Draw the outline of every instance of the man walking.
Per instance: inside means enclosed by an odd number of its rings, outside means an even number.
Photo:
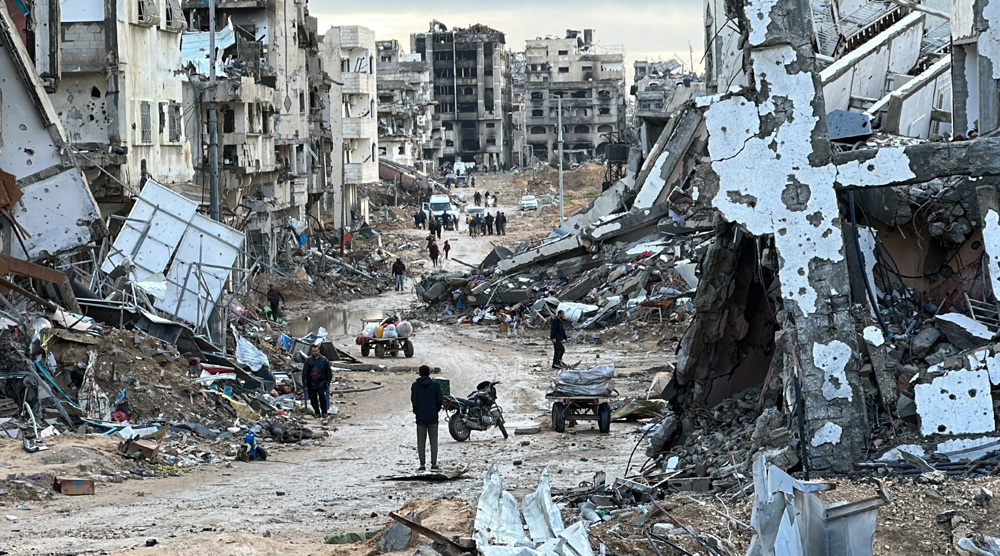
[[[563,323],[565,312],[561,309],[557,314],[555,318],[552,319],[550,333],[550,338],[554,347],[554,354],[553,358],[552,369],[560,369],[565,368],[562,360],[565,350],[563,343],[567,338]]]
[[[506,227],[507,220],[505,215],[502,211],[497,214],[495,223],[496,225],[498,235],[505,235]]]
[[[450,240],[446,240],[443,246],[444,258],[447,259],[449,258],[449,253],[451,249],[451,247],[449,241]]]
[[[482,198],[480,191],[476,191],[474,195],[474,198],[475,206],[481,206]]]
[[[398,260],[393,264],[392,268],[392,272],[395,278],[395,291],[404,291],[404,280],[405,266],[400,257],[396,259]]]
[[[419,367],[419,377],[411,386],[411,403],[416,422],[418,455],[420,465],[417,472],[425,472],[425,447],[427,436],[430,440],[431,458],[431,472],[440,471],[437,464],[438,442],[438,415],[443,404],[443,397],[439,383],[430,378],[430,369],[426,364]]]
[[[266,295],[268,300],[271,311],[271,318],[276,321],[280,318],[283,318],[283,314],[280,309],[280,303],[286,300],[284,298],[279,290],[277,290],[274,284],[270,284]]]
[[[310,347],[311,355],[306,359],[302,370],[303,376],[302,381],[307,391],[307,397],[312,406],[317,418],[327,417],[329,408],[329,388],[332,378],[332,371],[329,361],[320,354],[320,348],[317,344]]]

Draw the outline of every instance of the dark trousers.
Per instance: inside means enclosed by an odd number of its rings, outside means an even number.
[[[562,362],[562,358],[565,352],[565,348],[561,339],[554,342],[554,347],[553,366],[559,366]]]
[[[310,402],[317,416],[322,416],[327,414],[329,409],[329,387],[325,388],[315,389],[309,388],[307,389]]]
[[[488,233],[489,235],[493,235],[493,225],[491,224],[487,224]]]
[[[424,425],[417,423],[417,444],[419,461],[421,468],[425,466],[426,441],[428,437],[430,441],[431,459],[432,468],[437,465],[438,442],[438,423]]]

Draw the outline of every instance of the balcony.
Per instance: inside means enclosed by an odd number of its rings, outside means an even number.
[[[341,75],[344,83],[343,90],[343,94],[369,94],[376,91],[376,79],[373,74],[365,73],[348,72]]]
[[[355,184],[376,183],[379,179],[377,162],[372,161],[361,163],[349,163],[344,165],[344,174],[346,183]]]
[[[360,118],[343,118],[343,136],[346,138],[367,138],[372,139],[377,138],[377,119],[368,117]]]

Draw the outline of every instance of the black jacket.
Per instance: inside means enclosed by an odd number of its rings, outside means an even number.
[[[421,425],[438,424],[438,414],[443,404],[443,395],[439,384],[428,376],[420,376],[411,386],[411,401],[413,412],[415,415],[416,423]]]
[[[302,380],[304,386],[310,390],[319,390],[328,389],[332,380],[332,370],[329,361],[321,354],[318,358],[308,357],[305,362],[302,371],[303,375]]]
[[[392,267],[392,273],[395,275],[401,275],[405,273],[405,266],[401,260],[397,260]]]
[[[566,335],[562,320],[557,317],[553,317],[551,322],[550,337],[551,340],[557,340],[562,341],[567,339],[567,335]]]

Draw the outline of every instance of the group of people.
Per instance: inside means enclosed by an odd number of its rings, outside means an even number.
[[[449,258],[449,254],[451,247],[449,240],[445,240],[443,247],[438,246],[435,236],[432,234],[427,237],[427,246],[429,257],[431,258],[433,266],[439,266],[439,263],[442,251],[445,259]]]
[[[429,219],[423,210],[416,212],[413,216],[414,219],[415,229],[428,229],[431,233],[436,235],[440,240],[442,229],[451,229],[458,230],[458,226],[460,220],[457,215],[446,213],[440,219],[432,216]]]
[[[485,192],[485,195],[476,190],[473,199],[476,206],[483,206],[482,204],[485,200],[485,206],[488,207],[493,206],[493,207],[497,206],[497,198],[498,198],[496,193],[492,194],[488,191]]]
[[[426,444],[430,443],[430,471],[439,473],[438,460],[438,434],[439,414],[443,406],[443,394],[439,383],[430,378],[430,368],[426,365],[421,365],[418,372],[419,378],[411,384],[411,407],[416,421],[417,442],[419,465],[417,472],[426,471]],[[310,347],[310,355],[305,361],[302,368],[302,384],[306,392],[306,396],[317,418],[325,418],[329,416],[329,390],[332,379],[332,368],[327,358],[323,356],[319,344]],[[555,350],[552,369],[562,369],[566,367],[561,360],[565,350],[562,344],[566,337],[563,321],[565,317],[564,311],[559,311],[551,322],[550,337]],[[392,268],[395,275],[398,266],[403,269],[402,261],[398,259]],[[402,271],[396,275],[402,277]]]
[[[495,217],[491,213],[469,215],[467,223],[470,236],[487,235],[505,235],[506,230],[507,218],[501,210]]]

